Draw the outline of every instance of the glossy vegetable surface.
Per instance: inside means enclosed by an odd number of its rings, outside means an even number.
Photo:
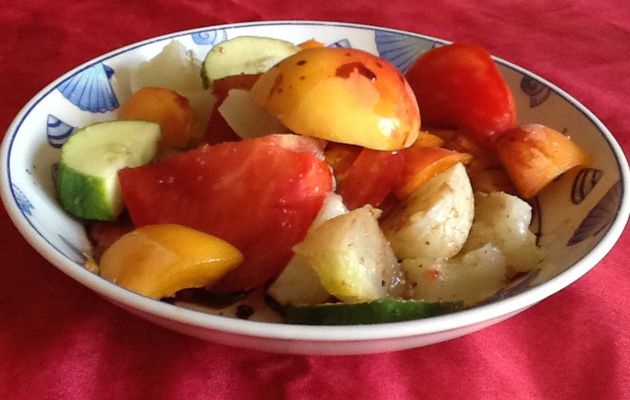
[[[281,271],[292,255],[291,247],[302,239],[321,206],[325,196],[333,188],[330,169],[313,153],[317,150],[313,139],[287,135],[272,135],[267,137],[198,148],[140,168],[122,170],[120,176],[123,195],[133,222],[135,226],[170,223],[185,225],[219,237],[234,245],[244,254],[245,260],[241,266],[227,276],[217,289],[224,292],[245,290],[259,286]]]
[[[354,49],[321,47],[305,49],[284,60],[262,75],[253,87],[251,92],[255,101],[276,117],[287,127],[297,133],[343,143],[358,145],[377,150],[392,150],[408,147],[416,140],[420,124],[420,117],[414,95],[401,73],[389,62],[366,52]]]
[[[570,169],[579,166],[588,166],[591,162],[590,156],[569,138],[556,130],[537,124],[528,124],[512,130],[503,135],[497,143],[497,152],[504,166],[522,197],[527,199],[534,196],[554,179]]]
[[[407,72],[406,77],[417,98],[424,127],[441,128],[459,128],[486,145],[492,147],[498,136],[503,132],[515,126],[516,114],[513,96],[488,52],[479,46],[468,44],[457,43],[432,49],[420,56]]]
[[[215,283],[242,262],[243,256],[235,247],[218,238],[184,226],[168,224],[169,225],[147,225],[126,234],[105,251],[100,261],[100,275],[126,288],[149,297],[158,299],[173,296],[177,291],[187,288],[204,287]]]

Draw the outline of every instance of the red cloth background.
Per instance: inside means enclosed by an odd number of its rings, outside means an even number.
[[[227,347],[182,336],[141,320],[106,302],[51,266],[23,241],[4,211],[0,215],[0,399],[231,398],[271,398],[454,399],[630,399],[630,234],[627,230],[617,245],[599,265],[577,283],[510,320],[465,337],[419,349],[376,355],[327,357],[279,355]],[[478,42],[494,54],[534,71],[568,91],[600,117],[630,155],[630,6],[626,0],[505,2],[400,0],[374,1],[344,0],[335,2],[270,0],[155,1],[150,5],[140,1],[75,2],[69,0],[47,1],[3,2],[0,13],[0,129],[4,130],[21,107],[46,84],[73,67],[107,51],[160,34],[208,25],[257,20],[290,19],[335,20],[374,24],[414,31],[452,40]]]

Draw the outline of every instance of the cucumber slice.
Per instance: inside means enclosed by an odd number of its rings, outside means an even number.
[[[326,304],[311,306],[288,306],[284,317],[285,323],[308,325],[347,325],[383,323],[405,321],[430,317],[463,310],[463,302],[429,302],[409,300],[383,299],[366,303],[344,304],[345,303]]]
[[[112,121],[93,124],[76,131],[62,147],[57,179],[56,181],[59,200],[63,208],[76,217],[93,220],[111,220],[116,218],[124,208],[117,171],[123,168],[139,166],[152,160],[155,155],[158,141],[161,135],[160,124],[143,121]]]
[[[258,74],[266,71],[281,60],[298,52],[299,48],[290,42],[274,38],[251,36],[240,36],[218,44],[209,51],[203,63],[201,73],[204,85],[207,89],[214,80],[228,76],[243,74]]]

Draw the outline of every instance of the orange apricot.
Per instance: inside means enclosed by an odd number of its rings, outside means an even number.
[[[570,138],[555,130],[539,124],[529,124],[511,130],[504,133],[497,142],[497,152],[502,163],[517,189],[520,196],[527,199],[533,197],[558,176],[574,167],[591,165],[591,157],[574,142]]]
[[[156,122],[160,124],[162,131],[162,136],[160,142],[161,146],[177,148],[187,148],[193,134],[193,111],[187,98],[170,89],[154,87],[145,87],[132,94],[119,110],[119,120],[142,120]]]

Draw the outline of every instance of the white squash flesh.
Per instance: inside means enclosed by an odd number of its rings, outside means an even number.
[[[507,264],[513,269],[520,272],[526,272],[535,269],[543,259],[543,251],[536,246],[536,236],[529,230],[532,214],[530,204],[515,196],[500,192],[490,194],[480,193],[475,193],[475,216],[472,228],[467,242],[465,246],[465,251],[477,249],[488,243],[492,243],[500,249],[505,256]]]
[[[303,256],[318,275],[322,285],[328,293],[347,303],[365,302],[398,295],[401,287],[401,273],[397,260],[379,227],[377,219],[381,212],[369,206],[364,206],[325,222],[308,234],[305,240],[294,248],[296,253]]]
[[[312,305],[325,303],[331,296],[323,287],[318,276],[305,258],[299,254],[295,254],[279,276],[271,285],[267,292],[272,298],[280,304],[285,305],[289,304],[296,305]],[[348,211],[339,195],[331,192],[327,196],[318,214],[309,228],[309,232],[313,231],[324,222],[339,215],[347,213]]]
[[[269,113],[252,100],[247,90],[233,89],[228,92],[228,95],[218,108],[219,113],[222,115],[226,122],[240,138],[252,138],[274,133],[290,133],[290,131],[280,123],[278,119]]]
[[[419,300],[440,302],[445,301],[463,301],[465,306],[475,305],[491,296],[504,286],[506,273],[506,262],[500,250],[491,244],[447,260],[437,260],[425,257],[421,258],[404,260],[400,265],[405,273],[410,297]]]
[[[398,259],[410,259],[424,257],[435,259],[452,257],[462,249],[466,241],[472,224],[474,213],[474,205],[472,188],[464,166],[460,162],[448,170],[434,177],[415,192],[380,224],[384,233],[389,241]]]

